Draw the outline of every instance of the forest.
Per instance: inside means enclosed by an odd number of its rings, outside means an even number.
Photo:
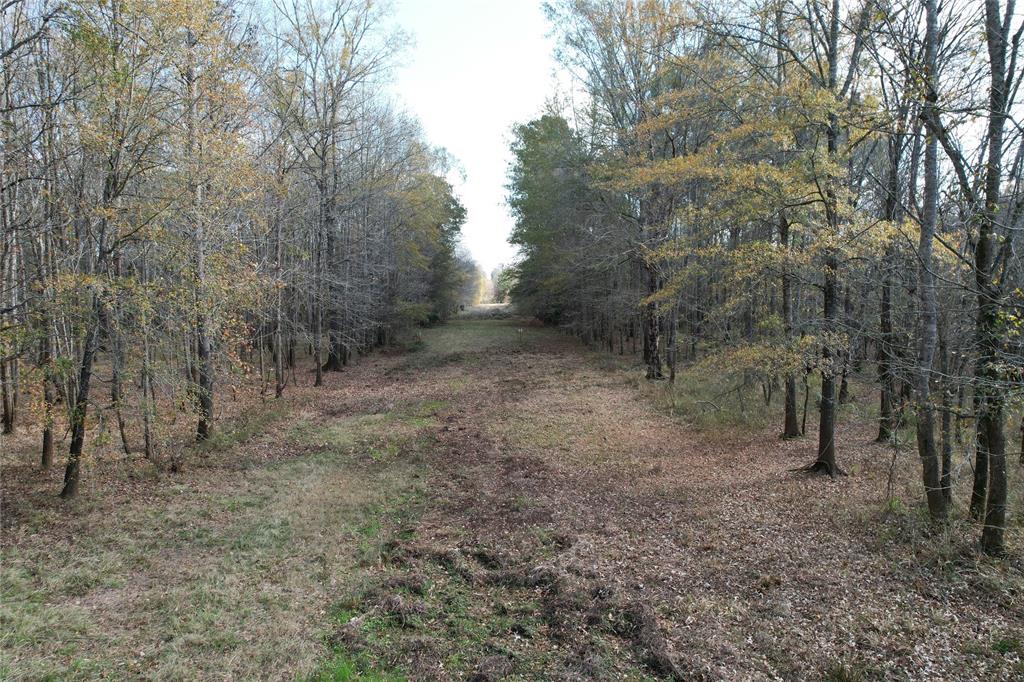
[[[559,0],[537,4],[558,73],[542,106],[504,132],[511,261],[486,272],[467,242],[466,169],[390,90],[418,27],[395,23],[397,4],[374,0],[0,0],[0,679],[572,680],[1012,680],[1024,675],[1024,118],[1021,93],[1024,14],[1013,0]],[[473,78],[508,76],[459,63]]]
[[[2,113],[4,123],[2,241],[0,253],[0,380],[3,431],[10,435],[21,421],[43,425],[39,460],[43,469],[53,465],[55,434],[67,428],[70,438],[61,497],[76,495],[96,382],[104,383],[103,421],[126,455],[138,450],[155,459],[172,421],[192,416],[198,441],[211,437],[221,387],[232,372],[243,372],[279,399],[295,377],[296,355],[312,356],[317,385],[357,354],[391,342],[396,328],[445,319],[477,284],[476,265],[457,248],[464,211],[445,177],[447,158],[424,141],[416,122],[374,94],[400,36],[381,33],[381,11],[371,3],[339,3],[324,11],[304,2],[280,3],[262,30],[243,5],[210,1],[55,3],[14,1],[4,3]]]
[[[784,439],[806,434],[811,374],[816,380],[817,455],[807,468],[833,477],[844,473],[836,424],[840,405],[850,400],[849,375],[873,372],[878,395],[878,442],[896,441],[904,428],[913,430],[930,517],[940,522],[954,506],[954,477],[972,476],[968,512],[982,524],[981,547],[994,555],[1005,551],[1009,455],[1024,453],[1024,423],[1017,435],[1008,433],[1010,417],[1019,418],[1024,380],[1024,255],[1024,154],[1018,94],[1024,66],[1018,63],[1023,25],[1013,5],[956,3],[912,2],[846,4],[769,2],[749,8],[692,7],[674,3],[563,3],[548,7],[568,65],[578,77],[588,105],[569,122],[556,111],[515,129],[509,203],[518,221],[511,240],[523,248],[512,298],[544,322],[565,326],[590,344],[621,353],[640,346],[648,380],[675,380],[678,367],[700,365],[709,375],[732,375],[742,388],[759,384],[769,403],[778,390],[784,409],[778,428]]]

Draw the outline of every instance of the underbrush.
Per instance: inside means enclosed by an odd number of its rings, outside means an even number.
[[[627,356],[619,356],[602,353],[595,356],[595,363],[605,371],[628,373],[629,383],[661,410],[674,416],[686,425],[699,431],[736,430],[758,432],[773,427],[781,429],[783,418],[784,386],[781,379],[771,380],[753,374],[703,371],[700,365],[679,367],[674,382],[666,380],[650,381],[645,378],[645,369]],[[839,406],[839,421],[873,422],[878,418],[877,387],[865,377],[853,374],[849,378],[849,396]],[[798,376],[796,390],[797,420],[807,433],[815,432],[818,424],[821,393],[821,380],[818,372]],[[901,443],[913,438],[914,416],[908,409],[898,435]]]
[[[272,426],[292,413],[292,406],[279,400],[257,406],[219,424],[210,437],[194,446],[192,450],[201,455],[220,453],[247,442],[256,436],[266,432]]]
[[[658,407],[683,421],[687,425],[700,430],[716,430],[724,427],[754,431],[763,429],[773,423],[781,423],[781,393],[775,389],[771,402],[766,402],[762,385],[752,382],[737,381],[730,377],[710,375],[692,369],[685,369],[677,375],[674,383],[663,381],[652,382],[645,379],[641,372],[633,375],[633,384]]]

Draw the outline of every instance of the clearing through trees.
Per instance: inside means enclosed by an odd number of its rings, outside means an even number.
[[[848,475],[831,482],[790,471],[814,452],[815,437],[781,441],[771,427],[725,431],[706,421],[673,418],[660,409],[640,365],[586,351],[573,339],[492,307],[424,332],[422,349],[380,356],[324,378],[324,390],[306,388],[239,418],[231,440],[194,457],[179,473],[155,473],[139,458],[90,472],[74,516],[61,513],[50,483],[40,482],[30,460],[5,467],[3,669],[8,677],[203,676],[338,679],[458,679],[477,672],[478,679],[820,678],[910,676],[926,668],[943,679],[1006,678],[1020,672],[1021,569],[970,552],[970,528],[951,526],[944,541],[920,537],[920,519],[898,502],[919,494],[914,467],[903,466],[886,501],[889,446],[872,443],[877,426],[865,419],[842,420]]]

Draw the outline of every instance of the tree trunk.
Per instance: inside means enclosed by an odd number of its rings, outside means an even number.
[[[141,388],[141,402],[143,425],[144,456],[149,460],[154,460],[154,446],[152,429],[154,420],[155,402],[153,395],[152,376],[152,365],[149,332],[147,320],[143,316],[142,323],[143,342]]]
[[[925,146],[923,202],[918,249],[919,340],[915,377],[915,384],[917,420],[916,437],[929,513],[932,520],[943,520],[947,515],[946,501],[941,482],[941,471],[935,436],[935,411],[931,402],[930,379],[938,337],[935,279],[932,270],[932,253],[937,224],[938,192],[938,144],[935,135],[929,134]],[[926,0],[925,66],[927,79],[924,117],[933,117],[936,99],[937,0]]]
[[[979,422],[976,426],[975,433],[975,458],[973,470],[972,490],[969,508],[970,516],[976,520],[983,520],[988,493],[989,463],[987,443],[987,430]],[[973,410],[977,420],[980,420],[981,413],[985,405],[980,389],[977,385],[980,375],[980,367],[975,367],[975,389],[973,399]]]
[[[275,377],[275,398],[280,399],[283,395],[286,383],[285,364],[285,345],[282,331],[283,325],[283,295],[285,286],[282,274],[283,267],[282,217],[280,213],[280,206],[278,206],[275,216],[275,309],[273,339],[273,357]]]
[[[99,339],[101,324],[101,303],[98,294],[94,293],[91,314],[83,347],[76,394],[73,408],[71,412],[71,439],[68,458],[65,470],[63,488],[60,494],[61,499],[69,499],[74,497],[78,494],[80,479],[80,462],[84,447],[91,376]]]
[[[790,244],[790,225],[788,220],[784,215],[779,222],[779,239],[787,261],[783,263],[781,280],[782,290],[782,311],[784,330],[787,343],[792,343],[794,327],[794,318],[792,284],[792,277],[788,260]],[[796,380],[795,372],[790,371],[785,375],[784,414],[784,426],[781,438],[787,439],[798,438],[801,434],[798,423],[797,412]]]
[[[323,312],[318,302],[314,313],[315,321],[315,328],[314,332],[315,338],[314,354],[315,358],[315,377],[314,386],[319,387],[323,385],[323,367],[322,354],[323,332]]]
[[[892,312],[891,299],[893,283],[892,278],[891,250],[887,253],[883,266],[885,270],[881,286],[881,299],[879,325],[881,330],[877,353],[880,394],[879,427],[876,441],[882,443],[888,442],[893,438],[895,425],[894,406],[895,383],[892,374]]]
[[[2,405],[2,415],[0,415],[0,431],[4,434],[10,434],[14,433],[15,427],[15,412],[13,390],[13,380],[9,371],[7,361],[0,359],[0,405]]]
[[[810,369],[804,371],[803,376],[804,399],[803,402],[802,416],[800,432],[801,436],[806,435],[806,427],[808,414],[809,398],[810,387],[809,386],[809,381]]]
[[[110,341],[111,361],[111,389],[110,393],[111,405],[114,411],[123,451],[126,456],[131,454],[122,407],[122,366],[123,362],[122,343],[120,332],[120,324],[117,312],[117,305],[115,301],[113,314],[107,316],[107,337]],[[120,277],[119,262],[115,261],[112,265],[115,276]]]
[[[821,471],[832,477],[843,472],[836,466],[835,432],[837,408],[837,395],[836,376],[838,368],[839,354],[826,342],[822,350],[823,363],[819,431],[818,452],[817,459],[809,468],[814,471]],[[824,272],[824,320],[827,330],[833,330],[838,317],[839,299],[837,276],[838,263],[835,255],[830,253],[826,258]]]
[[[667,343],[666,356],[669,369],[669,383],[674,384],[676,377],[676,344],[677,322],[677,316],[676,307],[674,306],[668,319]]]
[[[1021,420],[1020,431],[1020,438],[1021,436],[1020,444],[1019,462],[1024,465],[1024,416]]]
[[[213,384],[212,349],[208,332],[208,323],[207,316],[204,311],[200,311],[196,319],[198,386],[199,418],[197,426],[197,441],[202,442],[209,438],[213,431]],[[200,281],[205,279],[205,260],[204,253],[205,249],[201,247],[198,252],[197,265],[197,270]],[[203,239],[200,233],[196,240]],[[206,304],[200,302],[200,308]]]
[[[985,402],[984,411],[979,417],[979,430],[984,430],[984,447],[988,454],[989,480],[981,544],[983,551],[989,554],[998,555],[1006,554],[1004,536],[1006,523],[1007,480],[1004,402],[1001,395],[997,397],[989,396]]]
[[[942,376],[941,391],[942,396],[941,413],[941,475],[940,482],[943,495],[948,511],[952,504],[952,453],[953,449],[952,424],[952,393],[950,386],[949,350],[945,338],[945,334],[940,333],[939,342],[940,372]]]
[[[808,470],[827,473],[831,477],[844,472],[836,466],[835,432],[837,412],[836,378],[842,358],[840,353],[832,347],[833,340],[826,338],[822,352],[822,387],[820,411],[818,452],[816,461],[809,466]],[[838,256],[834,248],[828,248],[823,265],[823,326],[826,334],[836,332],[839,318],[839,305]],[[836,95],[838,80],[839,31],[840,23],[840,0],[833,0],[830,21],[828,43],[828,90]],[[825,178],[824,209],[827,229],[830,237],[838,236],[840,223],[837,178],[831,175]],[[838,155],[839,139],[838,119],[836,113],[828,113],[827,150],[830,161],[835,162]]]
[[[838,398],[839,404],[846,404],[850,402],[849,387],[848,377],[851,365],[851,359],[853,352],[854,345],[851,340],[842,354],[842,362],[841,379]],[[846,285],[845,289],[843,306],[844,318],[844,326],[848,329],[853,329],[853,309],[850,291],[851,287]]]
[[[981,544],[984,552],[999,556],[1005,553],[1004,537],[1006,521],[1007,487],[1006,442],[1004,429],[1006,396],[1001,374],[1002,334],[1001,284],[995,280],[996,246],[1000,241],[996,232],[1001,192],[1003,143],[1008,99],[1007,59],[1009,20],[1003,21],[998,0],[986,0],[986,39],[991,71],[991,83],[989,99],[988,145],[985,175],[984,210],[981,217],[975,255],[975,272],[978,295],[977,340],[979,351],[976,392],[980,395],[977,423],[979,458],[984,454],[988,461],[988,487]],[[1009,15],[1012,11],[1012,2],[1006,10]]]
[[[42,390],[43,428],[41,454],[41,467],[46,470],[52,465],[54,452],[53,415],[54,395],[52,373],[52,350],[53,342],[48,319],[47,319],[42,341],[40,355],[40,367],[42,374]]]
[[[651,380],[659,380],[663,378],[661,350],[661,321],[656,302],[649,302],[643,306],[643,334],[644,354],[646,365],[646,379]],[[654,265],[647,265],[647,292],[649,296],[655,294],[659,289],[658,276]]]
[[[201,160],[197,157],[196,136],[198,132],[198,105],[199,91],[195,67],[195,51],[199,39],[189,30],[186,39],[188,52],[185,74],[186,158],[189,165],[188,189],[190,197],[190,219],[192,223],[195,252],[195,269],[197,284],[194,329],[196,349],[196,382],[199,417],[196,430],[196,441],[201,442],[207,440],[213,433],[213,369],[212,350],[205,292],[207,239],[203,211],[203,181],[198,177]]]

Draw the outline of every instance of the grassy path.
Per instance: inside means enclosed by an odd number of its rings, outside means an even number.
[[[572,340],[517,320],[467,317],[424,334],[424,348],[402,356],[377,356],[329,380],[324,391],[293,391],[289,409],[262,408],[257,434],[190,458],[186,472],[153,480],[134,469],[87,493],[72,512],[41,490],[5,500],[0,628],[3,676],[11,678],[298,679],[830,679],[1008,679],[1023,674],[1024,594],[1019,565],[981,562],[965,548],[957,527],[939,543],[922,543],[915,510],[901,511],[883,499],[890,452],[870,444],[864,427],[851,422],[844,434],[844,464],[854,475],[835,483],[789,472],[810,457],[811,440],[781,443],[768,431],[694,430],[654,408],[627,368],[586,353]],[[896,490],[913,501],[913,462]]]

